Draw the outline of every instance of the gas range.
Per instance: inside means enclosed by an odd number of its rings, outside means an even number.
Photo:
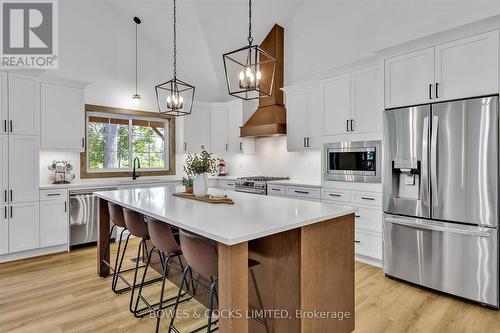
[[[235,190],[241,192],[253,193],[258,194],[267,195],[267,182],[273,181],[284,180],[288,180],[288,177],[276,177],[258,176],[253,177],[246,177],[238,178],[235,183]]]

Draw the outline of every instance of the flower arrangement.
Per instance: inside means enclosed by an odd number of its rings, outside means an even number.
[[[182,185],[184,185],[186,190],[186,193],[192,193],[193,191],[193,187],[194,177],[190,176],[186,177],[183,177],[182,180]]]
[[[194,176],[205,173],[211,173],[215,172],[215,167],[216,165],[215,158],[212,157],[212,154],[206,151],[204,146],[201,146],[202,150],[199,154],[188,154],[184,168],[184,170],[188,176]]]

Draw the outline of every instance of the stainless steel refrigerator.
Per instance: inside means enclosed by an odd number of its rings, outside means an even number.
[[[390,110],[384,111],[384,153],[383,202],[384,217],[383,230],[383,271],[387,275],[499,308],[499,246],[498,242],[499,166],[499,129],[498,96],[485,97]]]

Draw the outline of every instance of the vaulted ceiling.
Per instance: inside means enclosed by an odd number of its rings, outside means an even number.
[[[177,0],[178,42],[178,74],[181,79],[196,85],[198,99],[206,101],[222,101],[230,99],[226,91],[222,58],[222,54],[245,45],[248,32],[248,0]],[[140,28],[140,42],[145,42],[154,45],[160,54],[164,55],[162,67],[166,65],[171,66],[172,60],[172,44],[173,24],[172,20],[173,0],[104,0],[112,9],[125,19],[130,20],[134,15],[143,19]],[[290,18],[304,0],[253,0],[253,34],[256,42],[260,42],[276,22],[286,27],[286,20]]]

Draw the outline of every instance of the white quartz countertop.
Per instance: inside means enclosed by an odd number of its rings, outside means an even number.
[[[160,185],[165,183],[176,182],[180,182],[182,179],[182,177],[176,176],[156,176],[146,177],[142,176],[133,181],[130,177],[124,178],[112,178],[90,179],[79,180],[68,184],[40,184],[40,190],[67,189],[84,189],[89,188],[112,187],[122,186],[137,185],[146,185],[158,183]]]
[[[268,182],[268,184],[281,185],[296,186],[313,187],[317,188],[321,187],[321,181],[310,181],[304,180],[306,181],[296,180],[280,180],[276,181],[272,181]]]
[[[354,213],[354,209],[350,207],[318,202],[312,202],[296,199],[266,196],[229,191],[225,193],[235,201],[235,205],[217,204],[212,204],[184,198],[172,196],[173,191],[182,191],[183,187],[165,187],[129,189],[93,193],[99,197],[160,220],[227,245],[233,245],[338,217]],[[209,193],[218,194],[225,191],[218,189],[210,189]]]

